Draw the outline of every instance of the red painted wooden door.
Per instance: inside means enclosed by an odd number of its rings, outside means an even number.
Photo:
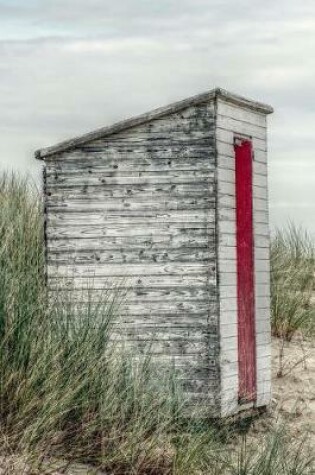
[[[239,382],[239,397],[240,403],[254,401],[256,398],[256,353],[255,330],[255,306],[254,283],[254,247],[253,224],[252,161],[253,156],[252,151],[252,144],[250,140],[236,139],[234,144],[235,156],[236,200],[236,221],[237,243],[237,291],[238,313],[238,348]]]

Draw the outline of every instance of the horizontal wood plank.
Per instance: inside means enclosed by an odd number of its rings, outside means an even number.
[[[210,292],[215,290],[216,277],[214,270],[211,274],[204,272],[189,274],[184,273],[177,275],[163,275],[130,276],[126,279],[122,277],[115,278],[103,276],[85,275],[75,275],[71,274],[65,277],[55,274],[50,276],[49,283],[49,288],[60,291],[68,288],[71,290],[86,288],[101,290],[122,289],[123,292],[126,289],[131,289],[156,288],[154,289],[166,288],[175,291],[176,287],[180,293],[184,287],[195,288],[201,286],[209,287]]]
[[[224,130],[231,131],[236,134],[244,134],[256,138],[260,140],[266,140],[266,128],[258,125],[252,124],[248,122],[243,121],[239,121],[233,118],[232,118],[219,114],[217,116],[217,128]]]
[[[116,264],[105,265],[101,264],[96,267],[83,265],[68,265],[63,266],[51,265],[47,266],[48,275],[70,276],[83,275],[87,277],[106,277],[119,277],[138,276],[140,277],[148,275],[175,275],[184,273],[199,274],[203,271],[208,272],[214,267],[214,263],[204,262],[195,263],[191,262],[181,263],[176,264],[172,263],[168,264],[161,264],[152,262],[150,265],[140,264],[129,265],[121,264],[114,265]]]
[[[76,250],[75,252],[59,250],[57,252],[50,249],[48,263],[62,264],[65,265],[72,262],[79,264],[94,265],[115,263],[130,264],[144,262],[170,262],[205,262],[215,259],[215,247],[211,248],[207,246],[202,249],[186,248],[182,247],[179,249],[171,249],[166,248],[158,250],[145,249],[132,251],[129,249],[113,250],[105,251],[100,248],[95,250]]]
[[[149,240],[152,238],[157,239],[164,236],[166,240],[170,241],[179,237],[184,236],[192,239],[199,236],[210,237],[214,236],[214,225],[202,222],[182,223],[173,223],[163,226],[159,226],[158,223],[154,226],[147,227],[138,225],[133,226],[127,223],[107,228],[100,224],[89,224],[89,222],[84,226],[71,227],[66,225],[62,226],[55,225],[48,223],[46,232],[48,240],[55,239],[61,239],[70,238],[72,239],[107,238],[111,241],[111,237],[122,237],[129,236],[129,239],[145,238]]]
[[[266,129],[266,115],[262,113],[255,111],[251,111],[246,108],[240,107],[224,101],[219,100],[217,106],[217,114],[242,122],[255,125]]]
[[[47,169],[47,179],[54,181],[59,177],[70,176],[76,176],[84,173],[90,175],[107,175],[111,173],[140,173],[144,172],[149,173],[159,172],[163,171],[168,172],[172,170],[191,170],[191,171],[212,169],[214,162],[214,155],[207,147],[202,155],[200,150],[195,157],[186,157],[176,155],[173,157],[162,155],[162,157],[156,156],[152,157],[153,153],[138,153],[135,158],[133,153],[127,153],[121,158],[119,154],[112,158],[107,157],[106,151],[96,153],[96,158],[90,159],[88,153],[82,154],[83,156],[75,160],[75,168],[73,162],[66,161],[60,162],[52,162]]]

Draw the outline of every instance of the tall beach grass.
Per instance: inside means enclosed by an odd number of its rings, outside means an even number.
[[[136,363],[128,351],[116,347],[111,342],[113,320],[119,310],[119,289],[108,294],[97,310],[87,307],[83,310],[68,302],[51,304],[46,293],[44,274],[43,212],[39,196],[26,180],[10,175],[0,177],[0,453],[9,461],[13,453],[26,457],[29,473],[43,473],[52,459],[89,463],[104,469],[108,473],[117,474],[236,475],[310,475],[314,467],[302,448],[293,441],[289,444],[279,433],[269,434],[257,451],[249,443],[229,444],[230,433],[225,444],[220,439],[220,434],[209,421],[187,420],[182,417],[183,399],[179,385],[174,375],[164,376],[152,365],[149,355]]]
[[[173,454],[168,442],[163,440],[171,426],[176,411],[174,394],[166,389],[169,383],[154,376],[147,358],[136,366],[131,364],[127,354],[121,352],[117,355],[113,346],[109,344],[110,329],[115,310],[116,293],[109,297],[96,310],[72,308],[67,304],[49,305],[44,282],[44,256],[42,210],[39,198],[34,190],[30,190],[27,181],[5,174],[0,183],[0,418],[2,441],[2,448],[21,452],[63,456],[78,461],[86,461],[109,468],[115,473],[150,473],[151,467],[158,471],[166,472],[173,463]]]
[[[315,290],[315,248],[314,241],[306,231],[291,224],[284,229],[277,229],[271,242],[271,290],[272,330],[274,335],[289,340],[298,332],[306,335],[310,335],[314,334],[315,326],[315,308],[313,298]]]

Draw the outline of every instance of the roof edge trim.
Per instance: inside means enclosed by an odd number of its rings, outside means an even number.
[[[56,154],[68,151],[85,144],[91,141],[96,140],[133,127],[141,125],[152,120],[157,119],[169,114],[178,112],[188,107],[213,100],[217,97],[227,102],[231,102],[238,106],[251,109],[261,113],[268,114],[273,113],[273,107],[262,103],[249,100],[243,97],[231,93],[221,88],[216,88],[212,90],[171,104],[151,111],[150,112],[121,121],[113,125],[100,128],[93,131],[59,143],[55,145],[35,151],[35,158],[41,160]]]

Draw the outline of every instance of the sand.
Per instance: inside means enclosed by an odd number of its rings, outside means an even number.
[[[284,427],[286,432],[289,436],[300,440],[306,436],[308,445],[315,448],[315,341],[307,340],[301,338],[297,338],[291,342],[284,342],[278,339],[273,339],[272,346],[272,401],[271,405],[266,413],[254,421],[248,435],[250,439],[259,444],[261,437],[268,434],[272,428],[279,427]]]
[[[273,340],[273,359],[272,363],[273,371],[273,378],[272,413],[273,417],[285,421],[289,431],[295,436],[308,432],[312,438],[315,447],[315,341],[306,341],[301,338],[298,338],[290,343],[283,343],[279,340]],[[283,347],[283,362],[279,361],[279,355],[282,351]]]

